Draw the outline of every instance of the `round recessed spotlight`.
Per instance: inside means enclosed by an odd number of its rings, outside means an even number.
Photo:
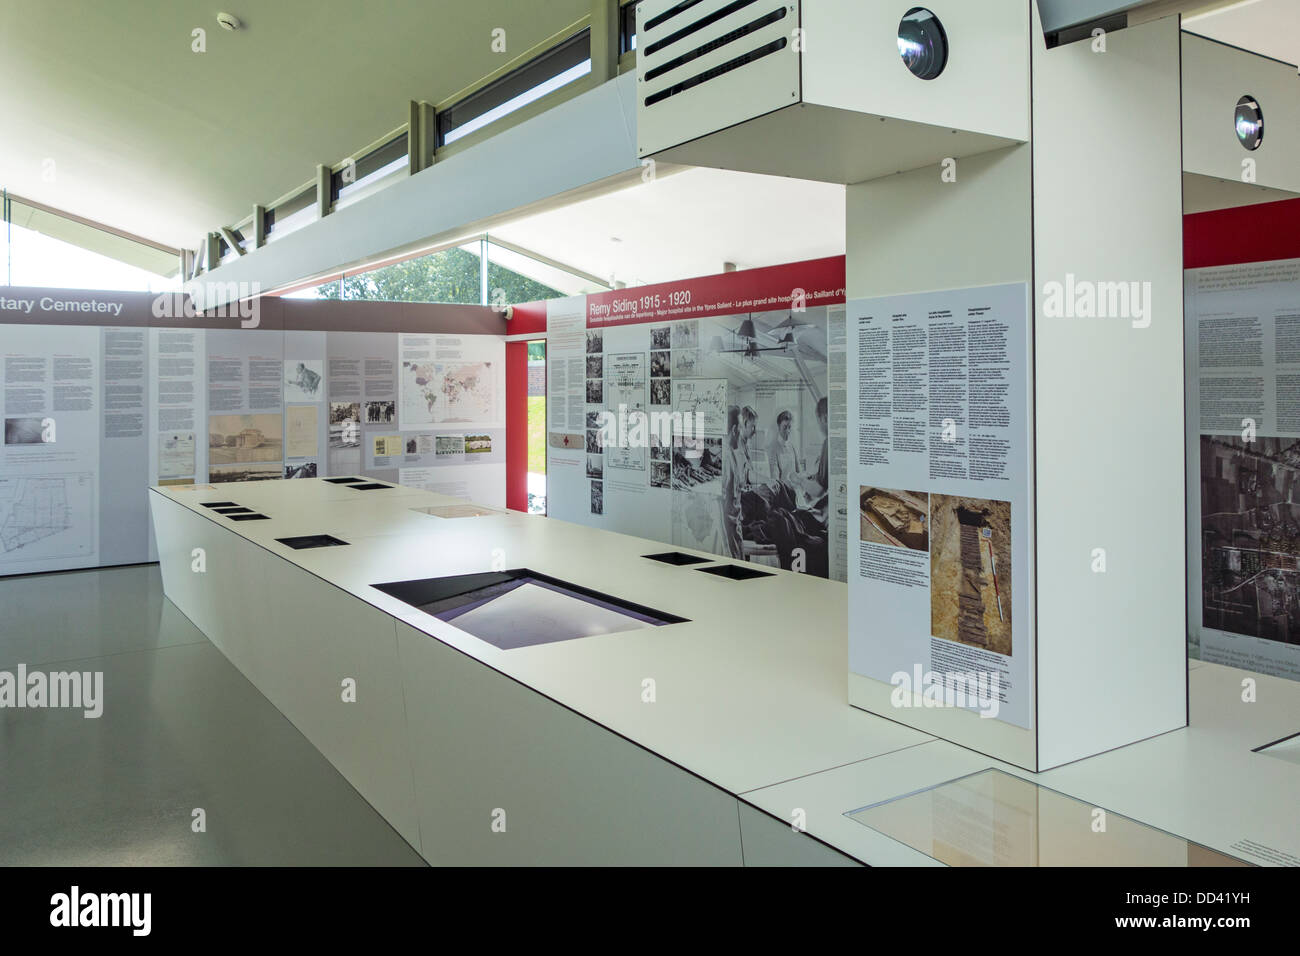
[[[948,44],[946,34],[939,19],[928,9],[917,7],[908,10],[900,22],[897,37],[898,51],[904,63],[913,75],[924,80],[933,80],[943,72],[948,60]]]
[[[1234,125],[1237,138],[1244,148],[1253,151],[1260,147],[1264,134],[1264,120],[1261,107],[1253,96],[1247,95],[1241,97],[1237,103],[1234,116]]]

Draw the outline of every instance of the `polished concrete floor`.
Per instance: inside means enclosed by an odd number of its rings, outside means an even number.
[[[0,865],[422,865],[422,860],[317,751],[162,594],[159,570],[153,565],[0,579],[0,670],[103,672],[103,716],[88,720],[81,710],[0,708]],[[205,832],[194,832],[195,809],[204,810]]]

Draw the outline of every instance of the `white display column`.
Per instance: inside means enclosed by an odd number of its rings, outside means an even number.
[[[1183,418],[1182,185],[1179,21],[1171,17],[1048,51],[1036,19],[1028,33],[1030,71],[1004,108],[1030,110],[1030,142],[848,186],[849,499],[859,503],[850,542],[849,699],[857,706],[1031,770],[1046,769],[1183,726],[1187,720]]]

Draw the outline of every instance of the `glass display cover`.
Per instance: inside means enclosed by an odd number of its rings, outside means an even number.
[[[988,769],[904,796],[845,813],[850,818],[950,866],[1150,866],[1195,867],[1251,866],[1249,863],[999,770]],[[1104,829],[1097,825],[1104,818]]]

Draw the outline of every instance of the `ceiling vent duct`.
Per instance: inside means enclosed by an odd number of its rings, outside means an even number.
[[[639,154],[672,162],[843,183],[857,182],[1025,142],[1029,135],[1029,65],[1030,7],[1020,0],[826,0],[642,0],[637,6],[637,117]]]

